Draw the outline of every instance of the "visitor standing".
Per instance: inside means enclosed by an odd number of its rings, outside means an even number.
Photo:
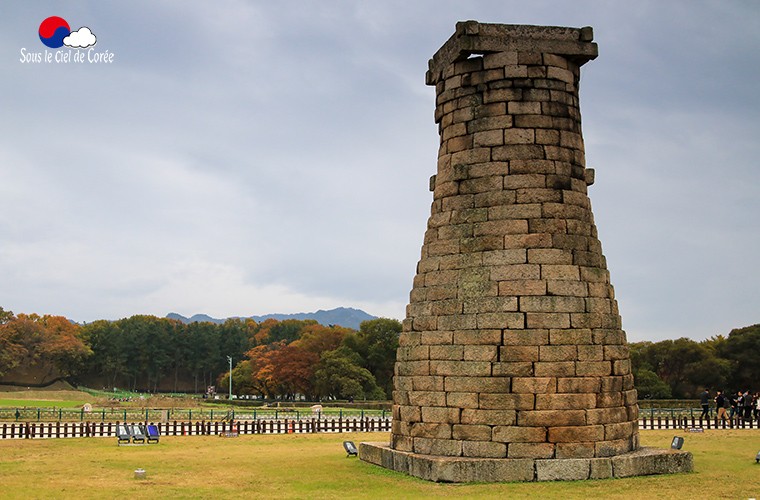
[[[743,397],[742,396],[743,416],[744,420],[748,422],[752,420],[752,411],[753,405],[752,396],[749,390],[745,390]]]
[[[730,407],[729,419],[733,420],[736,415],[740,412],[739,401],[741,397],[741,390],[735,393],[731,393],[729,397],[731,408]]]
[[[700,420],[709,418],[709,393],[707,389],[704,389],[700,396],[700,403],[702,408],[702,412],[700,416]]]
[[[717,416],[716,418],[723,421],[727,420],[726,405],[727,402],[722,390],[718,390],[715,400]]]

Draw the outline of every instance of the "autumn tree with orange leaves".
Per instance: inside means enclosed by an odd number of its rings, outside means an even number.
[[[81,367],[84,360],[93,353],[83,339],[81,327],[60,316],[25,314],[14,315],[1,309],[2,313],[0,323],[0,374],[5,373],[22,364],[39,367],[46,370],[45,377],[56,372],[62,376],[70,375]]]

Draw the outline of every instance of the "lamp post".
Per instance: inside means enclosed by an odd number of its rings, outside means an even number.
[[[233,400],[232,399],[232,357],[227,355],[227,359],[229,363],[229,401]]]

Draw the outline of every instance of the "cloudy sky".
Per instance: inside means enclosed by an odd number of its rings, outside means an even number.
[[[457,20],[523,24],[593,26],[601,57],[582,68],[581,101],[587,162],[598,174],[589,194],[629,340],[701,339],[760,322],[760,195],[760,93],[760,4],[750,1],[333,1],[55,1],[1,2],[0,8],[0,307],[17,312],[63,315],[77,321],[120,318],[137,314],[204,313],[217,317],[355,307],[376,315],[403,319],[430,207],[429,176],[435,173],[438,137],[433,117],[434,89],[423,84],[427,61],[453,32]],[[86,25],[98,39],[90,54],[113,55],[112,63],[45,62],[38,27],[49,15],[65,18],[73,30]],[[40,52],[43,62],[21,62]],[[48,53],[82,51],[63,48]]]

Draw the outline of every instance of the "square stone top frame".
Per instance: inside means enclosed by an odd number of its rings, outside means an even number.
[[[598,46],[593,41],[593,29],[589,27],[577,28],[542,26],[481,23],[474,21],[462,21],[457,23],[455,32],[434,55],[429,62],[429,68],[426,74],[426,84],[435,85],[441,81],[444,68],[455,62],[467,59],[470,55],[512,51],[549,53],[563,56],[579,65],[598,57]]]

